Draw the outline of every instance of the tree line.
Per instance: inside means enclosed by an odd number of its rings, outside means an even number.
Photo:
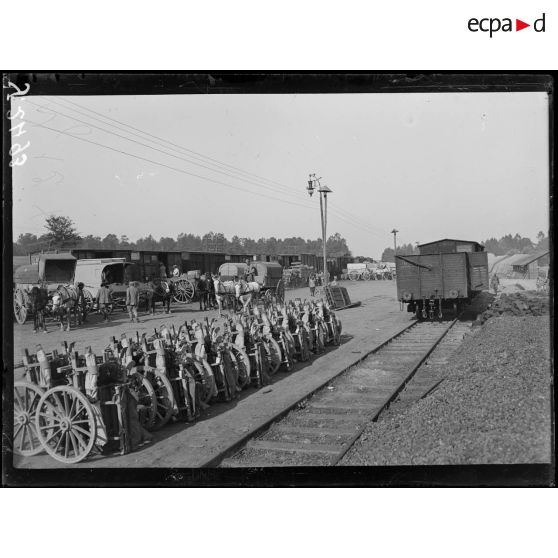
[[[485,251],[498,256],[523,253],[528,254],[547,251],[549,247],[549,240],[547,235],[543,231],[539,231],[535,241],[517,234],[513,235],[509,234],[497,239],[493,237],[479,243],[485,247]],[[396,246],[399,254],[418,254],[418,245],[406,244]],[[388,247],[382,253],[381,261],[394,262],[394,248]]]
[[[273,237],[256,239],[234,236],[229,240],[222,232],[209,232],[203,235],[197,235],[190,233],[180,233],[177,238],[167,237],[155,238],[150,234],[133,242],[126,236],[120,236],[110,233],[103,237],[92,235],[83,236],[77,233],[75,225],[70,218],[62,216],[52,216],[47,218],[45,223],[46,233],[38,236],[30,233],[20,234],[13,246],[13,255],[24,255],[44,250],[82,248],[118,250],[187,251],[196,251],[254,255],[259,254],[273,255],[286,254],[322,254],[322,239],[304,239],[300,237],[291,237],[282,239]],[[351,255],[347,242],[338,232],[327,238],[326,246],[328,255],[334,257]]]

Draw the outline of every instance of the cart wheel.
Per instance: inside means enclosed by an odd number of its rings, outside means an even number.
[[[369,281],[371,278],[371,273],[367,270],[365,270],[362,275],[362,279],[365,280]]]
[[[36,416],[36,429],[41,444],[50,456],[61,462],[69,464],[78,463],[87,457],[93,448],[96,436],[96,423],[93,409],[86,396],[71,386],[59,386],[48,390],[42,396],[38,404]]]
[[[137,400],[138,406],[138,412],[141,425],[149,431],[153,429],[157,412],[157,399],[154,388],[150,381],[145,377],[141,377],[141,384],[137,383],[133,383],[130,388]]]
[[[205,359],[200,360],[202,361],[194,360],[194,364],[199,375],[199,380],[203,386],[203,392],[201,398],[204,403],[208,403],[217,393],[216,385],[214,375],[210,365]]]
[[[26,381],[16,381],[14,384],[14,397],[13,450],[15,454],[25,456],[31,456],[39,453],[43,450],[37,434],[35,421],[38,404],[43,392],[38,386]]]
[[[275,374],[279,368],[282,362],[282,354],[279,345],[276,340],[271,337],[264,338],[264,345],[265,351],[268,357],[270,366],[269,371],[270,375]]]
[[[193,300],[195,292],[195,288],[193,283],[186,279],[180,279],[174,283],[175,290],[174,291],[173,298],[176,302],[185,304],[190,302]]]
[[[283,281],[284,280],[279,280],[279,281],[276,287],[276,291],[275,296],[276,294],[276,300],[281,303],[284,302],[285,289],[285,285]]]
[[[28,313],[26,303],[26,294],[19,288],[14,291],[14,314],[16,321],[20,324],[24,324],[27,318]]]
[[[239,347],[233,346],[231,348],[231,352],[234,359],[237,364],[238,374],[237,385],[242,389],[246,387],[250,383],[251,377],[251,373],[250,360],[245,350]]]
[[[175,403],[171,384],[167,377],[163,374],[155,371],[149,379],[155,391],[157,401],[156,406],[155,422],[152,429],[157,430],[169,422],[170,419],[174,412],[174,405]]]

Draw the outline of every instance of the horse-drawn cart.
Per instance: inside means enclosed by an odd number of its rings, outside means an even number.
[[[220,282],[232,282],[236,278],[243,281],[250,272],[253,276],[254,282],[258,284],[258,294],[262,297],[270,301],[275,300],[282,302],[284,300],[285,284],[283,278],[283,268],[278,262],[269,262],[253,261],[249,265],[242,263],[228,263],[222,264],[219,268]]]
[[[33,314],[33,309],[31,293],[33,287],[46,289],[49,300],[45,309],[45,315],[50,315],[52,307],[52,297],[58,286],[72,283],[76,265],[76,259],[71,253],[44,253],[36,256],[34,262],[17,267],[13,272],[14,290],[14,317],[19,324],[24,324],[28,317]],[[85,292],[86,300],[91,298],[90,293]]]

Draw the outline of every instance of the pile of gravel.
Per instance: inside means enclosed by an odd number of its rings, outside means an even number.
[[[548,294],[541,293],[534,291],[521,291],[510,294],[503,294],[495,300],[488,309],[478,316],[475,325],[479,325],[485,322],[489,319],[495,316],[509,315],[518,316],[528,316],[526,315],[539,316],[549,314],[549,299]]]
[[[504,315],[490,319],[475,335],[467,338],[448,363],[445,380],[435,392],[395,415],[388,414],[385,419],[368,425],[362,437],[342,461],[341,465],[399,465],[549,463],[551,458],[551,400],[550,325],[548,316],[509,316]],[[518,299],[509,297],[514,302]]]

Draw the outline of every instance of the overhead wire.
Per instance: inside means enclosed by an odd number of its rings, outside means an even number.
[[[159,141],[154,143],[177,152],[185,152],[194,154],[194,159],[205,162],[210,161],[212,165],[217,165],[227,168],[234,169],[233,172],[249,175],[279,187],[273,187],[249,181],[241,177],[233,177],[238,180],[243,180],[255,185],[269,188],[275,191],[300,198],[306,198],[296,190],[284,184],[247,171],[192,150],[123,122],[65,98],[61,98],[57,101],[49,98],[50,102],[102,123],[118,129],[128,134],[140,137],[137,133],[126,130],[120,126],[129,128],[146,136],[154,138]],[[383,238],[384,234],[376,235],[372,229],[382,232],[381,228],[375,227],[352,213],[339,207],[334,207],[329,210],[335,215],[345,217],[344,221],[352,225],[361,224],[361,230],[366,229],[369,233]],[[118,126],[105,122],[88,114],[68,106],[68,103],[100,116],[104,119],[118,123]],[[219,172],[231,177],[228,173],[218,170],[187,160],[190,164],[196,164],[213,172]],[[47,110],[78,121],[83,122],[70,115],[58,112],[48,107],[42,106]],[[98,128],[108,133],[113,133],[88,123],[84,123]]]

